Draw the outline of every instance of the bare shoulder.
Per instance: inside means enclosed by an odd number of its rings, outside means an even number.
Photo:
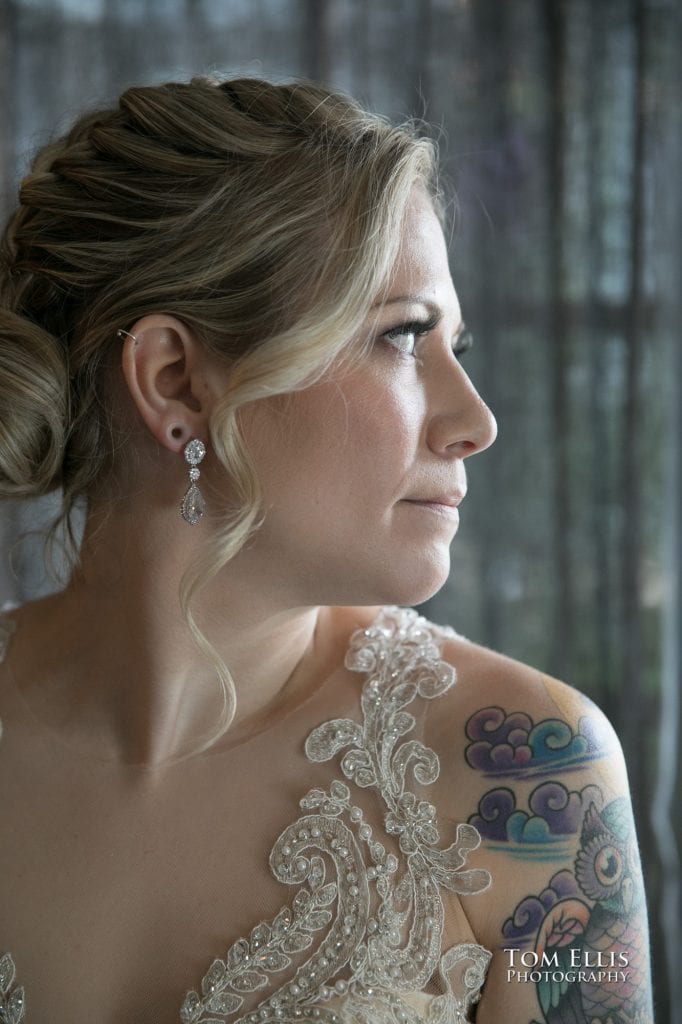
[[[578,689],[547,674],[540,669],[528,665],[491,649],[446,632],[441,647],[442,657],[456,669],[458,677],[458,688],[462,697],[472,697],[478,702],[482,700],[505,702],[514,701],[528,703],[539,711],[582,711],[586,706],[595,707]]]
[[[434,737],[453,752],[463,745],[468,750],[465,763],[491,773],[516,770],[520,776],[528,778],[542,767],[584,768],[589,762],[598,760],[624,782],[624,765],[619,740],[608,719],[593,701],[574,686],[533,667],[485,647],[446,633],[442,642],[441,657],[456,669],[457,683],[448,698],[448,712],[433,716],[438,723]]]
[[[532,667],[456,637],[444,635],[441,657],[455,668],[458,682],[445,695],[441,710],[429,715],[428,742],[438,753],[441,765],[438,801],[446,816],[475,827],[481,844],[470,856],[469,865],[489,870],[491,881],[488,891],[464,899],[465,910],[477,937],[494,954],[476,1019],[481,1024],[491,1024],[501,1019],[555,1023],[569,1019],[591,1024],[602,1021],[605,1005],[614,1019],[650,1024],[652,1018],[645,896],[624,760],[617,736],[603,713],[579,690]]]

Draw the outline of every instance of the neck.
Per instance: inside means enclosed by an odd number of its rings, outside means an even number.
[[[34,606],[34,614],[43,620],[36,631],[22,630],[30,648],[30,634],[41,637],[40,649],[21,657],[24,690],[38,717],[49,722],[71,743],[104,759],[153,767],[182,758],[202,747],[206,737],[214,733],[224,704],[215,666],[198,650],[177,597],[180,579],[202,539],[179,520],[171,538],[150,519],[132,524],[123,516],[111,517],[104,526],[91,520],[86,527],[78,573],[63,592]],[[237,687],[237,716],[223,742],[228,745],[258,727],[309,688],[311,679],[322,677],[330,654],[326,630],[327,611],[294,604],[282,588],[267,582],[237,557],[197,595],[192,607],[197,623],[228,667]],[[30,680],[50,679],[50,686],[32,689]]]

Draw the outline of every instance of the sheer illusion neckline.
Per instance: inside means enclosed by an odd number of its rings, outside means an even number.
[[[299,800],[300,814],[280,835],[269,854],[269,869],[284,889],[284,903],[276,914],[259,922],[241,937],[232,936],[226,953],[215,957],[197,988],[188,991],[178,1010],[181,1024],[455,1024],[470,1022],[474,1004],[478,1001],[492,954],[473,940],[444,948],[446,914],[445,889],[451,894],[474,895],[488,890],[492,879],[485,868],[467,866],[468,857],[480,844],[480,835],[471,824],[458,824],[448,846],[440,840],[444,820],[420,793],[439,779],[439,754],[414,736],[419,708],[444,695],[456,682],[456,669],[440,655],[445,632],[408,609],[385,608],[370,627],[354,630],[348,643],[344,668],[365,678],[350,717],[324,720],[308,733],[304,746],[305,757],[315,771],[315,784]],[[21,965],[8,952],[0,957],[0,1020],[31,1024],[31,1015],[21,982]]]

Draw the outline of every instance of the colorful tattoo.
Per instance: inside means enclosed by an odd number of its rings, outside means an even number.
[[[570,838],[578,834],[586,811],[592,803],[599,809],[603,804],[603,797],[598,786],[589,785],[578,791],[570,791],[558,781],[548,781],[540,784],[529,795],[527,812],[517,805],[517,797],[513,790],[503,787],[490,790],[480,800],[477,814],[472,815],[467,821],[477,828],[483,840],[488,844],[505,843],[507,852],[520,859],[547,860],[562,860],[568,855]]]
[[[524,898],[503,926],[504,949],[508,959],[507,981],[534,982],[544,1021],[550,1024],[643,1024],[651,1021],[648,955],[641,870],[628,800],[622,797],[612,801],[600,812],[592,802],[585,812],[574,873],[563,869],[551,878],[549,886],[538,895]]]
[[[577,768],[587,762],[604,756],[610,743],[610,733],[596,727],[594,717],[585,716],[579,720],[577,733],[562,719],[546,719],[536,723],[524,712],[506,713],[502,708],[493,706],[480,710],[470,717],[466,724],[466,734],[470,742],[465,751],[466,763],[485,774],[517,778],[550,773],[559,768],[563,770]]]

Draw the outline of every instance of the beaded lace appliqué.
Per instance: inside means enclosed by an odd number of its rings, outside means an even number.
[[[454,843],[441,849],[435,806],[416,797],[409,787],[410,774],[421,786],[434,783],[440,771],[437,754],[416,739],[402,740],[417,724],[406,708],[418,697],[434,699],[455,684],[455,669],[441,659],[433,629],[412,610],[386,609],[371,628],[354,632],[345,663],[348,669],[368,675],[361,696],[362,723],[340,718],[318,726],[309,736],[304,749],[310,762],[326,762],[344,750],[340,771],[353,786],[374,791],[384,807],[385,832],[398,838],[400,857],[388,852],[352,799],[351,786],[335,779],[327,791],[313,788],[300,802],[304,815],[282,833],[270,854],[270,867],[278,881],[299,887],[291,904],[232,945],[224,959],[216,959],[203,980],[200,992],[188,992],[179,1015],[183,1024],[298,1022],[306,1019],[335,1024],[463,1024],[480,993],[491,954],[478,944],[461,944],[441,952],[444,912],[441,887],[458,894],[480,893],[491,885],[488,871],[464,868],[468,854],[481,843],[477,830],[468,824],[458,824]],[[312,954],[273,992],[276,976],[292,965],[292,957],[310,949]],[[247,994],[270,987],[270,993],[254,1009],[239,1016]],[[419,997],[420,1011],[410,1001],[436,974],[441,995]]]
[[[337,778],[326,791],[314,788],[300,801],[304,814],[279,837],[270,855],[270,868],[280,882],[299,887],[290,905],[234,943],[223,959],[216,959],[203,979],[200,992],[188,991],[179,1014],[182,1024],[300,1024],[308,1018],[324,1024],[465,1024],[480,992],[491,955],[483,946],[469,942],[441,951],[444,911],[441,888],[460,894],[482,893],[491,883],[487,870],[463,869],[469,853],[481,843],[474,826],[458,824],[454,842],[443,850],[434,805],[419,799],[409,787],[410,775],[422,786],[434,783],[440,771],[437,754],[416,739],[403,740],[417,723],[406,709],[416,698],[435,699],[455,683],[456,671],[441,659],[434,629],[412,610],[386,609],[371,628],[353,633],[345,662],[347,669],[368,675],[361,694],[362,724],[349,719],[334,719],[314,729],[304,747],[310,762],[326,762],[344,750],[340,768],[346,780],[361,789],[374,792],[382,805],[385,832],[398,840],[400,856],[388,852],[352,799],[351,786]],[[0,957],[0,1024],[20,1024],[25,1018],[24,990],[15,985],[15,966],[9,952]],[[308,949],[314,952],[273,992],[278,976]],[[0,615],[0,661],[15,623]],[[253,1009],[244,1013],[245,996],[270,987],[270,993]],[[436,977],[441,995],[417,995]]]
[[[24,1019],[24,990],[20,987],[13,987],[15,976],[15,966],[10,954],[5,954],[0,959],[0,1023],[5,1024],[17,1024]]]

